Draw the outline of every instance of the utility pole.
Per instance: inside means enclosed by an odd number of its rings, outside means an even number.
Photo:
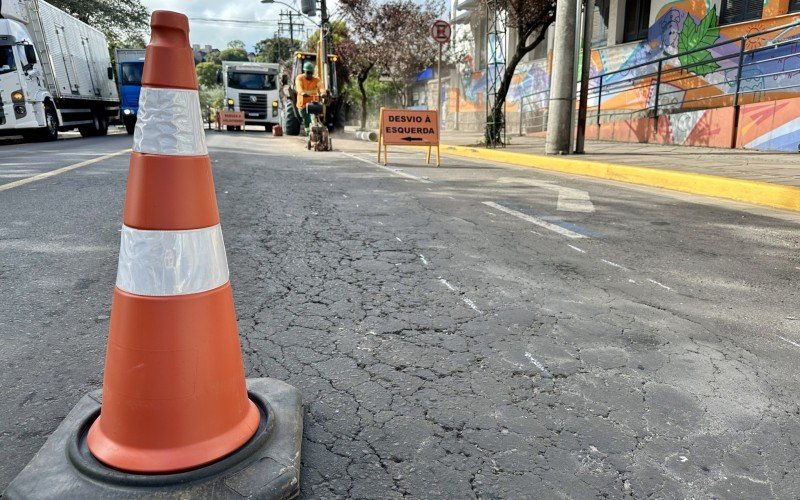
[[[279,27],[282,33],[284,28],[288,28],[290,43],[288,51],[287,59],[292,59],[292,53],[296,48],[294,33],[295,27],[299,28],[299,32],[302,38],[302,30],[305,24],[294,20],[300,16],[298,14],[291,11],[284,11],[280,12],[281,20],[279,23]],[[288,23],[282,20],[287,17],[288,17]]]
[[[589,83],[591,59],[593,28],[593,21],[595,4],[595,0],[585,0],[583,20],[583,46],[582,55],[580,97],[578,115],[577,133],[574,152],[582,155],[585,151],[585,139],[587,114]]]
[[[331,85],[331,79],[328,62],[327,60],[328,50],[330,26],[327,8],[327,4],[326,0],[320,0],[320,11],[321,21],[320,25],[321,35],[321,56],[324,60],[317,63],[324,69],[323,76],[323,82],[326,89],[330,89]]]
[[[572,127],[572,110],[574,106],[573,95],[575,83],[574,74],[576,22],[577,3],[581,0],[557,0],[553,60],[553,68],[551,78],[546,144],[545,150],[546,154],[570,154]]]

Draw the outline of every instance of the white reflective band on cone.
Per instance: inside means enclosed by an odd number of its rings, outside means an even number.
[[[134,135],[133,150],[137,152],[170,155],[207,155],[198,92],[193,90],[169,89],[142,87],[139,102],[139,108]]]
[[[222,234],[220,225],[195,230],[169,231],[137,230],[123,225],[122,230],[116,287],[129,293],[148,296],[163,296],[192,294],[214,289],[226,283],[229,278],[229,273]]]

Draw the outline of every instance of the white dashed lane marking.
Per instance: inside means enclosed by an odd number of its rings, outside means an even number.
[[[353,154],[341,152],[344,155],[362,162],[389,172],[396,175],[423,183],[433,183],[428,179],[417,176],[406,172],[401,169],[393,168],[386,166],[380,164]]]
[[[504,212],[541,227],[570,238],[577,239],[586,238],[586,236],[543,220],[506,207],[497,203],[485,201],[483,204]]]

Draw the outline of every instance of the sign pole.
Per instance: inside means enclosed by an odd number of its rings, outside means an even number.
[[[437,101],[436,108],[440,115],[438,120],[441,120],[441,112],[442,94],[441,96],[442,88],[442,77],[441,73],[442,59],[442,50],[443,44],[439,43],[438,57],[438,65],[437,69],[438,83],[436,95],[437,95]]]
[[[377,154],[377,162],[380,163],[381,159],[381,145],[383,141],[383,114],[385,108],[381,107],[379,117],[379,130]]]

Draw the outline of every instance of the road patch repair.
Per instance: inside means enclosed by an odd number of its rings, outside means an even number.
[[[83,397],[3,494],[5,498],[76,498],[87,499],[120,497],[199,498],[292,498],[299,494],[303,411],[301,395],[296,388],[273,378],[246,379],[227,261],[211,169],[200,113],[198,87],[190,45],[188,17],[174,12],[156,11],[151,15],[152,37],[148,48],[125,202],[116,285],[113,294],[103,388]]]
[[[666,169],[632,166],[585,160],[473,147],[441,144],[443,154],[511,164],[521,166],[604,179],[725,199],[794,211],[800,211],[800,188],[792,186],[698,173],[684,172]]]

